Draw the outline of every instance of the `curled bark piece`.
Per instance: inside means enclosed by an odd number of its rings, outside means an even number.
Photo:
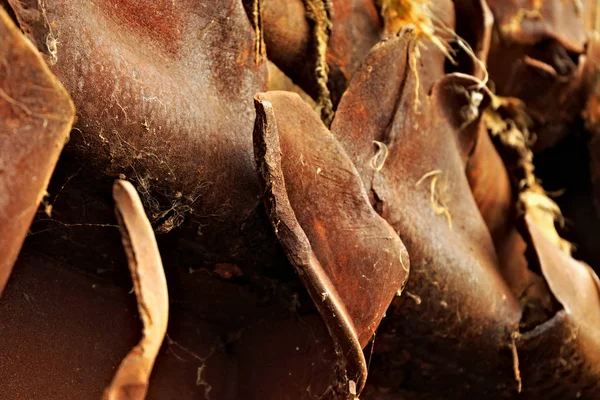
[[[25,37],[14,24],[4,9],[0,8],[0,52],[2,59],[0,70],[0,79],[3,83],[0,92],[0,293],[2,292],[37,208],[44,195],[49,181],[74,119],[74,107],[67,92],[51,72],[34,46]]]
[[[113,194],[116,205],[116,213],[119,224],[137,299],[140,316],[144,326],[142,338],[136,347],[132,349],[121,363],[110,386],[104,391],[103,400],[140,400],[145,398],[151,372],[165,335],[167,327],[169,306],[166,280],[160,256],[152,228],[145,214],[141,201],[134,188],[129,182],[119,180],[114,183]]]
[[[560,210],[545,194],[533,172],[533,154],[528,145],[526,126],[518,129],[516,121],[522,122],[522,116],[513,101],[494,97],[491,106],[483,112],[482,130],[467,166],[467,174],[478,206],[492,235],[496,249],[502,274],[514,294],[520,301],[524,311],[520,324],[523,330],[548,320],[556,311],[550,291],[544,279],[530,268],[529,261],[524,255],[527,245],[520,232],[523,213],[528,212],[544,222],[545,231],[558,243],[569,245],[559,237],[554,227],[554,220],[560,218]],[[513,119],[504,120],[498,112],[502,104],[505,115],[513,115]],[[502,158],[489,137],[493,138],[500,151]]]
[[[571,244],[559,237],[554,225],[555,221],[562,222],[562,214],[556,203],[548,197],[534,173],[533,153],[530,147],[529,131],[524,122],[524,111],[514,99],[505,99],[495,98],[492,107],[485,112],[484,119],[490,133],[500,148],[505,162],[508,166],[513,186],[518,195],[517,206],[521,214],[527,214],[538,223],[538,226],[550,240],[568,254],[571,254]],[[500,115],[500,111],[513,116],[503,119]]]
[[[411,71],[410,55],[414,39],[407,30],[400,35],[375,47],[355,77],[339,106],[332,130],[356,165],[362,165],[361,177],[381,215],[401,234],[411,257],[411,274],[405,292],[409,295],[396,299],[378,331],[378,344],[370,371],[376,389],[367,392],[362,398],[460,398],[466,394],[505,398],[522,390],[530,398],[564,398],[578,393],[587,398],[596,398],[598,392],[596,340],[575,335],[582,330],[575,321],[584,319],[583,312],[598,313],[597,291],[587,270],[577,278],[587,291],[580,296],[572,291],[576,284],[554,288],[555,282],[565,278],[544,276],[548,282],[540,282],[540,291],[549,284],[553,295],[569,301],[571,311],[558,311],[550,304],[549,313],[521,332],[519,326],[528,310],[517,302],[500,273],[501,269],[490,236],[490,230],[497,246],[499,237],[516,235],[514,221],[504,226],[499,216],[490,211],[481,192],[471,193],[470,185],[488,185],[489,196],[499,196],[505,207],[520,210],[544,224],[543,240],[553,239],[554,251],[572,262],[558,247],[562,242],[548,231],[556,216],[548,201],[540,202],[529,151],[524,134],[507,137],[519,162],[515,187],[528,193],[527,198],[513,194],[502,164],[482,129],[480,115],[487,102],[475,79],[458,74],[442,76],[439,53],[422,52],[422,65]],[[379,149],[371,144],[373,140],[386,144],[388,151],[385,166],[377,171],[368,163]],[[491,161],[501,168],[497,177],[478,176],[471,163],[483,165]],[[452,230],[439,212],[432,199],[445,199],[446,208],[452,219]],[[524,245],[517,235],[518,243],[507,245],[518,260]],[[548,380],[551,371],[562,371],[569,379]],[[434,177],[438,178],[432,186],[415,184]],[[511,125],[502,127],[501,134],[520,120],[517,112]],[[546,303],[555,302],[545,289]],[[382,387],[389,396],[379,396]],[[559,367],[561,356],[568,362]],[[407,373],[411,379],[399,379]],[[448,384],[452,386],[452,395],[447,390]]]
[[[519,336],[516,341],[519,353],[524,395],[528,398],[572,398],[595,399],[600,395],[600,313],[600,287],[596,274],[586,265],[574,260],[548,239],[546,234],[542,232],[532,218],[526,215],[525,220],[534,252],[544,276],[556,299],[564,307],[553,318],[530,331]],[[540,353],[545,355],[544,363],[540,363]],[[561,379],[547,379],[559,375]]]
[[[600,33],[592,32],[587,45],[584,63],[583,73],[585,104],[583,110],[578,110],[581,114],[585,135],[578,134],[582,129],[581,124],[574,124],[572,131],[572,135],[542,157],[540,165],[545,173],[543,177],[544,182],[551,185],[553,189],[564,189],[564,193],[558,200],[568,222],[568,230],[569,239],[575,243],[577,257],[583,259],[588,263],[598,272],[600,267],[600,247],[598,241],[600,237]],[[550,167],[556,159],[565,160],[566,165],[570,166],[569,174],[561,178],[553,178],[559,175],[560,166]],[[572,179],[571,175],[577,175],[578,179]],[[587,158],[584,153],[587,146]],[[550,161],[545,164],[544,160]]]
[[[507,99],[496,99],[496,110],[500,110],[506,116],[513,114],[513,119],[504,120],[492,110],[486,111],[485,119],[510,171],[513,187],[518,196],[515,200],[519,211],[516,219],[524,240],[529,245],[526,253],[529,268],[538,271],[545,280],[543,287],[536,281],[532,281],[522,302],[524,310],[520,333],[515,336],[515,350],[519,360],[519,374],[523,382],[523,395],[527,398],[597,398],[600,388],[598,382],[600,350],[600,342],[596,333],[600,326],[600,294],[595,273],[587,266],[570,258],[570,244],[558,236],[554,220],[562,218],[558,207],[544,192],[533,172],[533,154],[527,144],[525,127],[519,126],[519,109]],[[562,377],[559,381],[547,379],[548,374]],[[539,363],[541,353],[545,358],[544,363]]]
[[[426,398],[447,398],[447,385],[452,385],[454,399],[469,393],[482,395],[496,392],[495,382],[514,382],[513,364],[509,347],[521,317],[520,305],[501,276],[492,239],[471,192],[465,169],[480,132],[480,111],[488,101],[479,80],[460,74],[444,75],[444,54],[429,43],[416,66],[409,61],[412,53],[419,44],[409,29],[376,46],[355,76],[338,109],[332,130],[357,166],[374,205],[402,237],[411,258],[411,274],[404,293],[411,294],[396,299],[378,331],[375,355],[370,370],[376,386],[395,394],[389,398],[407,398],[411,390]],[[372,140],[384,143],[389,151],[384,167],[377,172],[368,166],[377,151]],[[438,213],[440,202],[445,206],[446,212]],[[456,386],[458,376],[465,383]],[[448,214],[452,222],[452,230],[448,223]],[[416,184],[428,178],[427,184]]]
[[[589,267],[573,259],[559,248],[556,244],[551,242],[547,235],[538,227],[538,223],[528,215],[524,218],[540,263],[540,267],[558,301],[562,304],[567,314],[577,322],[583,330],[582,334],[588,335],[597,343],[598,349],[595,353],[600,360],[600,337],[596,334],[600,328],[600,289],[596,275]]]
[[[393,297],[402,290],[408,276],[409,261],[407,252],[397,234],[372,208],[357,171],[340,145],[317,118],[314,112],[297,95],[284,92],[272,92],[256,96],[257,117],[255,140],[257,163],[265,190],[265,204],[277,236],[326,323],[341,353],[347,360],[348,377],[355,383],[354,394],[360,394],[366,378],[366,364],[362,351],[374,333]]]
[[[529,263],[524,254],[527,246],[519,231],[517,221],[522,210],[516,200],[519,192],[510,177],[502,159],[495,148],[488,134],[486,124],[482,122],[476,145],[467,164],[467,177],[473,193],[474,198],[492,236],[498,257],[499,266],[503,277],[509,286],[513,294],[519,299],[524,310],[524,315],[521,321],[521,326],[543,322],[553,315],[553,310],[551,296],[544,279],[529,269]],[[551,223],[555,222],[552,217]]]

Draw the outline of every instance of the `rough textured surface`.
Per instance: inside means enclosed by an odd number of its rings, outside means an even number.
[[[397,391],[403,386],[424,393],[435,393],[460,374],[463,385],[453,387],[456,396],[475,390],[486,393],[497,389],[485,388],[490,380],[510,380],[511,368],[501,369],[511,330],[516,330],[521,316],[520,307],[499,273],[493,243],[474,200],[464,172],[467,158],[474,143],[477,124],[469,124],[461,110],[470,104],[471,92],[477,88],[477,81],[462,75],[450,75],[433,84],[443,76],[443,57],[437,49],[423,53],[414,71],[410,60],[416,44],[410,32],[406,32],[377,46],[356,76],[340,105],[332,130],[347,150],[356,165],[366,166],[374,154],[373,139],[382,142],[390,149],[387,160],[380,172],[363,168],[363,182],[371,191],[382,216],[399,232],[411,256],[411,275],[403,296],[396,300],[379,330],[372,369],[380,370],[373,383]],[[393,379],[394,374],[409,374],[411,379]],[[407,60],[401,63],[390,60]]]
[[[597,275],[565,254],[571,249],[557,234],[560,212],[534,176],[530,138],[538,134],[537,151],[553,145],[553,176],[568,182],[566,198],[588,196],[572,204],[564,227],[572,229],[571,215],[586,248],[595,248],[590,176],[597,180],[598,81],[596,37],[587,42],[582,26],[594,24],[589,1],[561,0],[487,1],[410,1],[423,14],[384,13],[384,4],[407,5],[409,1],[235,0],[211,2],[68,1],[0,0],[68,87],[79,109],[79,121],[51,184],[0,305],[0,377],[9,379],[0,391],[1,398],[98,398],[140,333],[130,278],[109,196],[113,177],[122,175],[136,182],[155,227],[163,256],[172,318],[148,385],[148,399],[355,399],[462,399],[467,398],[598,399],[600,302]],[[303,92],[282,73],[266,82],[267,54],[306,91],[323,95],[326,80],[338,109],[330,131],[319,120],[320,105],[287,93],[262,93],[256,98],[258,115],[252,143],[252,96],[268,87]],[[138,377],[134,385],[144,388],[153,358]],[[492,77],[487,91],[484,65],[489,52]],[[368,52],[381,35],[383,20],[391,36]],[[325,20],[309,12],[323,6]],[[411,260],[411,274],[406,282],[407,253]],[[522,97],[499,99],[490,92]],[[566,142],[578,141],[577,151]]]
[[[265,201],[271,222],[278,238],[324,319],[341,354],[347,358],[345,368],[356,386],[355,392],[360,394],[366,378],[366,362],[361,351],[371,339],[393,297],[401,292],[408,276],[409,266],[408,253],[395,232],[372,208],[357,172],[347,155],[310,108],[297,96],[280,91],[257,95],[257,122],[255,130],[255,140],[257,164],[265,189]]]
[[[66,152],[85,160],[85,168],[103,172],[113,178],[123,176],[135,182],[151,219],[159,230],[166,231],[181,223],[186,216],[192,215],[208,235],[197,239],[209,242],[214,252],[219,245],[233,253],[239,241],[239,228],[260,202],[252,155],[253,94],[266,88],[266,61],[263,54],[255,54],[255,34],[240,2],[228,0],[204,3],[189,0],[175,3],[169,0],[142,3],[133,0],[105,1],[26,1],[10,0],[21,27],[53,66],[52,70],[66,87],[77,107],[78,121]]]
[[[69,96],[63,87],[50,71],[37,51],[18,29],[4,10],[0,7],[0,50],[2,57],[0,68],[0,79],[3,83],[0,92],[0,294],[3,289],[19,252],[29,226],[42,199],[62,148],[67,139],[74,117],[74,108]]]
[[[598,381],[595,366],[596,342],[585,340],[573,344],[570,350],[578,361],[562,370],[579,380],[561,382],[554,379],[548,390],[540,377],[562,357],[566,335],[577,323],[575,317],[564,319],[561,312],[537,320],[538,327],[519,336],[519,325],[526,317],[521,310],[530,310],[517,302],[514,283],[503,277],[515,274],[518,279],[538,281],[543,294],[545,285],[540,276],[547,280],[553,297],[560,299],[563,295],[552,283],[546,270],[537,276],[526,268],[537,269],[534,258],[523,259],[524,245],[532,239],[522,239],[515,230],[516,218],[505,228],[486,204],[486,198],[502,202],[510,209],[513,197],[506,173],[502,174],[501,161],[478,121],[479,106],[486,107],[485,95],[477,100],[477,80],[458,74],[444,76],[440,69],[433,69],[443,60],[433,52],[422,53],[416,71],[412,69],[411,58],[414,41],[407,33],[378,45],[358,72],[341,102],[331,130],[357,165],[366,187],[372,190],[372,201],[381,214],[401,235],[411,257],[411,275],[403,296],[396,299],[379,329],[370,370],[372,380],[362,398],[449,398],[446,389],[452,387],[452,398],[473,394],[494,398],[511,397],[520,390],[533,400],[543,392],[554,396],[579,390],[585,398],[595,398],[598,388],[588,383]],[[382,170],[374,171],[367,166],[380,146],[370,146],[374,139],[383,143],[390,150]],[[575,263],[554,244],[548,249],[536,249],[539,258]],[[504,255],[499,260],[495,254],[503,249],[522,264],[520,275],[505,268],[514,266]],[[597,315],[597,306],[578,299],[570,304],[575,313],[589,309]],[[477,174],[477,168],[494,161],[500,169],[484,171],[494,177]],[[593,275],[588,274],[586,284],[591,287],[588,295],[597,297]],[[526,361],[518,362],[522,351]],[[549,325],[556,335],[545,330]],[[407,60],[393,63],[387,60]]]

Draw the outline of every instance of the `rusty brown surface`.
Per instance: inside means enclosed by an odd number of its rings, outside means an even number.
[[[255,34],[240,2],[229,0],[207,3],[191,1],[174,3],[168,0],[148,3],[126,0],[116,2],[26,1],[10,0],[21,27],[42,53],[73,99],[78,112],[78,123],[65,153],[84,161],[85,169],[102,172],[111,179],[122,176],[133,181],[140,191],[151,220],[160,230],[168,231],[192,214],[208,234],[197,239],[210,241],[210,247],[232,248],[240,245],[239,234],[232,235],[252,213],[260,202],[252,157],[252,127],[254,116],[252,97],[256,92],[265,90],[267,69],[264,54],[255,54]]]
[[[356,385],[355,392],[360,393],[366,379],[367,367],[362,351],[372,337],[392,298],[401,292],[408,276],[409,266],[408,253],[395,232],[372,208],[357,172],[347,155],[310,108],[298,96],[279,92],[256,95],[258,119],[255,132],[257,163],[265,189],[265,201],[271,222],[278,238],[324,319],[341,353],[345,355],[349,377]]]
[[[511,330],[516,329],[520,318],[520,307],[499,273],[493,242],[474,200],[464,171],[469,153],[474,143],[477,124],[470,124],[469,118],[478,118],[477,114],[460,113],[470,102],[473,91],[477,93],[477,81],[463,75],[443,76],[443,55],[434,50],[423,53],[414,71],[410,58],[416,45],[409,30],[400,35],[375,47],[342,101],[332,130],[348,151],[355,164],[363,166],[361,175],[365,186],[369,188],[381,214],[399,233],[411,256],[411,275],[403,296],[395,300],[393,309],[383,321],[376,343],[379,361],[385,357],[387,366],[379,365],[382,374],[387,368],[399,370],[413,368],[415,376],[424,373],[432,385],[418,389],[426,393],[461,369],[473,378],[467,385],[475,386],[477,373],[485,376],[510,375],[510,370],[497,370]],[[374,153],[373,139],[382,142],[390,149],[384,168],[376,172],[367,167]],[[418,379],[413,382],[389,381],[381,384],[396,390],[402,385],[420,385]],[[410,363],[404,358],[406,353],[410,354]],[[362,104],[364,108],[356,108],[353,104]],[[400,64],[391,60],[406,60]],[[483,359],[476,354],[487,354]]]
[[[314,96],[313,35],[303,2],[260,1],[200,3],[81,2],[8,0],[19,23],[73,96],[81,118],[50,189],[49,214],[36,222],[1,302],[0,376],[10,378],[0,391],[2,398],[98,398],[140,335],[138,317],[114,219],[107,181],[121,174],[135,182],[158,232],[173,231],[159,238],[170,296],[171,321],[148,386],[148,398],[277,399],[354,398],[368,382],[360,397],[370,399],[524,398],[597,398],[600,392],[598,279],[591,269],[568,256],[554,227],[554,215],[524,202],[519,163],[481,118],[491,108],[502,123],[521,123],[538,136],[537,151],[557,144],[583,116],[590,138],[592,179],[596,179],[597,50],[582,30],[592,17],[578,13],[576,1],[487,1],[496,20],[494,30],[484,1],[436,1],[432,15],[439,27],[458,30],[482,63],[460,53],[453,67],[443,49],[400,19],[400,32],[377,44],[382,29],[378,6],[370,1],[333,2],[332,32],[327,49],[330,85],[338,110],[328,131],[309,104],[293,94],[267,92],[257,96],[258,117],[252,143],[253,95],[267,88],[265,51],[297,83]],[[512,97],[500,111],[483,82],[487,49],[492,90]],[[268,83],[303,93],[282,74]],[[145,388],[155,350],[135,383]],[[454,34],[442,28],[436,34],[456,48]],[[242,3],[262,9],[259,26]],[[193,216],[178,229],[184,215]]]
[[[463,119],[478,83],[460,75],[442,77],[432,88],[422,82],[433,82],[432,68],[437,57],[424,54],[416,74],[410,67],[410,44],[391,46],[391,40],[375,48],[343,99],[331,129],[359,167],[363,181],[372,191],[372,200],[382,215],[401,235],[411,257],[411,275],[403,296],[395,300],[393,310],[383,322],[378,333],[379,348],[371,370],[377,394],[383,389],[403,398],[412,394],[417,398],[447,398],[443,388],[452,385],[454,398],[473,392],[495,397],[511,396],[530,382],[525,391],[530,398],[536,398],[547,389],[539,378],[547,369],[532,361],[523,368],[519,382],[513,370],[515,357],[510,348],[526,352],[527,360],[544,359],[551,365],[561,359],[565,336],[546,334],[543,327],[551,324],[557,331],[568,332],[575,323],[571,320],[563,320],[561,311],[544,326],[547,316],[538,321],[540,327],[527,332],[527,345],[517,341],[513,346],[510,332],[518,332],[519,323],[526,321],[515,296],[523,300],[520,291],[532,288],[530,280],[540,282],[542,293],[528,293],[528,297],[548,296],[541,278],[526,268],[536,268],[529,258],[528,266],[523,259],[524,241],[515,229],[516,219],[512,190],[499,158],[488,138],[477,140],[478,124]],[[587,384],[598,379],[594,366],[597,343],[588,341],[574,345],[571,350],[581,355],[591,351],[583,360],[566,368],[565,374],[579,376],[580,382],[554,381],[548,393],[572,393],[575,388],[593,399],[599,388]],[[378,146],[368,147],[372,139],[385,143],[390,151],[384,168],[376,173],[367,166]],[[486,201],[500,201],[508,211],[503,220],[486,206]],[[539,250],[541,257],[556,257],[561,250]],[[584,303],[574,300],[573,307],[580,311],[590,308]],[[478,166],[493,176],[475,175],[473,168]],[[403,64],[386,62],[386,56],[393,60],[408,59]],[[560,298],[560,291],[550,285],[552,296]],[[508,280],[511,276],[521,283],[518,289]],[[470,265],[478,265],[463,275],[459,272]],[[465,177],[465,167],[469,175],[474,197]],[[364,398],[378,398],[370,390]],[[587,275],[587,285],[593,281],[593,275]],[[507,288],[505,280],[513,287],[514,294]],[[346,130],[339,130],[347,117]],[[521,267],[514,266],[514,260],[520,260]],[[425,176],[429,185],[421,186]],[[454,383],[458,378],[463,383],[459,386]],[[420,107],[414,107],[418,97]],[[465,251],[456,250],[466,245]]]
[[[0,282],[0,294],[3,289],[19,252],[23,241],[40,202],[43,198],[49,181],[74,119],[74,108],[69,96],[61,84],[50,71],[35,48],[16,27],[4,9],[0,9],[0,48],[3,60],[0,69],[0,77],[3,83],[0,93]]]
[[[498,264],[501,274],[516,298],[520,300],[526,314],[522,319],[521,323],[532,324],[543,322],[552,312],[551,296],[544,280],[529,268],[529,263],[525,255],[527,244],[519,231],[517,221],[520,211],[517,205],[518,186],[512,184],[505,162],[498,153],[488,133],[487,125],[482,124],[477,138],[477,142],[469,158],[466,168],[466,173],[475,200],[493,240],[498,258]]]

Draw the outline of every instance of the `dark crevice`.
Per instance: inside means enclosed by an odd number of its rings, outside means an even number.
[[[564,238],[575,245],[573,257],[583,261],[595,268],[596,272],[600,272],[598,268],[600,264],[600,247],[597,243],[600,232],[600,215],[596,212],[593,201],[593,189],[591,184],[590,159],[588,150],[589,138],[584,132],[582,121],[576,121],[569,130],[573,132],[555,146],[536,154],[534,161],[537,173],[545,190],[553,194],[554,199],[561,209],[564,217],[564,224],[557,224],[557,230]]]
[[[530,331],[540,325],[550,320],[563,308],[549,288],[545,277],[541,269],[540,261],[532,240],[530,233],[526,225],[523,205],[519,204],[519,194],[536,186],[538,177],[535,165],[529,160],[532,155],[528,142],[523,147],[511,145],[504,142],[506,140],[499,135],[491,135],[492,140],[507,169],[513,191],[513,203],[516,208],[514,223],[518,233],[526,244],[524,256],[527,262],[527,269],[544,281],[544,293],[534,293],[528,296],[528,289],[524,290],[522,294],[515,293],[522,305],[522,316],[518,326],[521,333]],[[518,111],[507,108],[497,110],[503,120],[519,121]],[[526,122],[522,120],[516,126],[523,126],[519,129],[527,142]],[[535,285],[535,281],[531,279],[530,286]]]
[[[580,53],[570,52],[567,49],[554,39],[548,39],[537,43],[531,47],[527,54],[527,56],[551,66],[559,76],[569,76],[575,71],[579,62]]]
[[[378,195],[375,189],[371,187],[371,192],[373,197],[372,206],[375,211],[379,216],[383,217],[384,209],[384,203],[385,203]]]
[[[2,6],[8,14],[13,22],[19,27],[20,27],[15,13],[14,10],[11,5],[10,5],[8,0],[0,0],[0,6]]]
[[[557,315],[563,308],[563,307],[549,288],[541,268],[540,260],[533,244],[532,238],[525,224],[524,218],[520,217],[517,221],[517,226],[519,233],[527,245],[525,253],[529,270],[544,279],[551,301],[551,309],[547,309],[542,303],[540,299],[533,297],[529,297],[520,299],[523,308],[523,312],[521,320],[519,324],[519,332],[523,333],[531,331],[537,327],[549,321]]]
[[[404,118],[398,119],[398,111],[404,98],[402,95],[409,75],[411,73],[410,68],[411,46],[416,46],[415,41],[410,41],[407,48],[405,64],[406,66],[404,75],[398,87],[396,99],[394,103],[393,110],[390,114],[390,118],[382,132],[376,139],[376,140],[385,144],[388,148],[394,145],[396,137],[392,135],[392,131],[402,131]]]

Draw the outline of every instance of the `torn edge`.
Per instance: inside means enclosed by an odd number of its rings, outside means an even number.
[[[564,220],[560,208],[547,194],[534,174],[533,153],[530,147],[531,135],[528,129],[527,118],[519,103],[515,104],[511,99],[492,96],[492,105],[482,113],[488,131],[493,139],[503,149],[503,158],[518,193],[517,208],[519,215],[527,214],[531,216],[544,235],[548,239],[570,256],[573,250],[573,245],[565,239],[561,238],[556,229],[555,222],[563,226]],[[500,113],[502,108],[513,118],[504,118]]]
[[[166,333],[168,320],[169,306],[167,284],[156,240],[150,223],[146,216],[140,199],[134,187],[128,181],[116,180],[113,189],[113,195],[116,205],[116,214],[119,225],[137,300],[140,317],[143,323],[142,338],[121,362],[111,384],[104,390],[103,400],[118,400],[143,399],[147,392],[150,375]]]

